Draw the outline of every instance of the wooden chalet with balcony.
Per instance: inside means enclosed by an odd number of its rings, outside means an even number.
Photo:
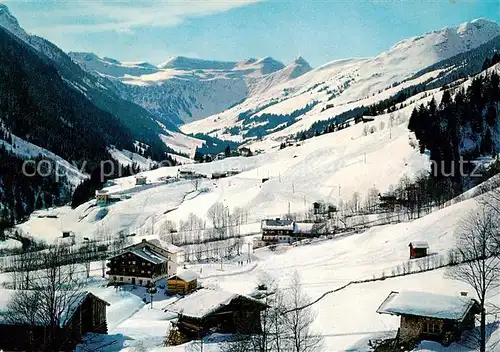
[[[262,232],[262,241],[267,245],[281,243],[291,243],[294,230],[294,220],[281,219],[277,219],[268,219],[262,220],[261,226]]]
[[[178,247],[170,245],[168,248],[163,248],[156,242],[143,240],[140,243],[127,247],[119,254],[113,257],[109,258],[107,265],[110,269],[106,272],[109,276],[108,285],[120,285],[127,284],[144,286],[148,286],[163,278],[167,277],[172,273],[176,273],[178,264],[180,260],[180,253],[182,250]]]

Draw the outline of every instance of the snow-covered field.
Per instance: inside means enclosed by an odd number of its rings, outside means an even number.
[[[370,188],[377,187],[382,193],[392,185],[396,185],[402,176],[412,176],[428,167],[428,159],[410,146],[408,131],[404,122],[394,123],[391,131],[387,128],[364,137],[363,129],[372,125],[379,126],[382,121],[388,127],[389,115],[381,115],[372,123],[356,125],[341,131],[304,141],[302,145],[280,149],[271,147],[266,153],[250,157],[236,157],[205,164],[194,164],[188,167],[209,176],[214,172],[236,168],[243,172],[237,175],[216,181],[205,179],[198,189],[206,188],[208,192],[200,193],[191,181],[181,181],[168,184],[162,181],[165,176],[176,176],[178,167],[167,167],[141,173],[148,177],[148,184],[136,187],[134,176],[113,180],[108,189],[109,193],[121,197],[121,201],[104,206],[100,206],[91,201],[73,210],[66,208],[56,209],[57,218],[40,217],[39,211],[32,215],[29,221],[19,226],[33,237],[51,242],[61,237],[61,229],[75,232],[77,241],[85,237],[92,238],[105,235],[115,236],[122,230],[140,235],[157,235],[163,222],[169,220],[177,222],[186,218],[192,212],[203,218],[212,204],[220,201],[231,208],[240,207],[249,212],[249,223],[258,223],[262,218],[280,216],[288,212],[304,212],[314,201],[321,200],[337,203],[350,200],[354,192],[359,192],[363,199]],[[262,183],[262,178],[269,178],[268,182]],[[150,231],[154,222],[154,232]]]
[[[470,199],[453,205],[411,222],[372,228],[365,232],[296,247],[283,247],[280,251],[272,252],[265,248],[256,250],[252,255],[252,262],[241,266],[225,262],[221,271],[219,264],[207,264],[187,265],[190,269],[200,273],[202,285],[237,293],[247,294],[255,290],[257,279],[264,272],[276,277],[281,286],[287,289],[291,275],[296,271],[300,274],[305,292],[313,299],[352,280],[390,275],[392,269],[409,259],[408,243],[413,240],[426,240],[430,245],[431,252],[446,255],[447,250],[454,245],[454,232],[458,221],[477,206],[476,199]],[[446,268],[433,271],[369,283],[353,285],[339,292],[328,295],[314,306],[317,316],[313,329],[324,336],[324,350],[328,352],[345,351],[370,351],[367,344],[370,339],[393,335],[399,324],[399,318],[375,313],[378,307],[391,291],[424,291],[457,296],[462,291],[467,291],[473,296],[472,289],[465,284],[446,278]],[[92,272],[95,279],[89,283],[90,291],[109,302],[108,313],[109,339],[117,341],[105,351],[130,350],[139,347],[157,351],[184,351],[184,347],[161,348],[162,342],[168,331],[173,316],[163,312],[162,308],[173,302],[175,298],[162,297],[160,293],[156,295],[152,309],[141,301],[149,298],[141,288],[133,291],[129,288],[118,291],[111,287],[106,288],[104,280],[96,278],[100,275],[97,262]],[[473,351],[452,344],[448,349],[432,343],[424,343],[415,351]],[[491,303],[500,304],[500,292],[495,292],[490,298]],[[495,332],[490,339],[490,346],[500,340],[500,333]],[[206,351],[218,351],[217,343],[207,343]]]
[[[164,221],[180,222],[191,212],[205,218],[209,207],[217,201],[231,207],[242,207],[249,212],[249,224],[242,227],[243,234],[259,231],[259,219],[280,216],[290,210],[294,212],[304,211],[313,201],[324,200],[333,202],[346,201],[357,191],[363,197],[370,188],[376,187],[383,192],[405,175],[412,176],[428,167],[427,158],[409,145],[409,135],[404,119],[388,128],[364,136],[363,129],[371,125],[379,126],[382,120],[388,127],[389,115],[381,115],[374,122],[356,125],[338,132],[306,140],[300,145],[279,150],[270,143],[266,153],[246,158],[242,157],[230,158],[206,164],[193,164],[188,167],[208,175],[216,171],[239,168],[242,172],[238,175],[216,181],[205,179],[198,189],[207,188],[207,192],[196,191],[193,182],[187,180],[166,184],[162,178],[177,175],[178,167],[163,168],[142,173],[148,177],[148,185],[136,186],[134,177],[113,180],[107,187],[110,194],[122,197],[121,201],[102,207],[91,201],[73,210],[67,207],[37,212],[20,227],[34,237],[48,242],[61,241],[61,229],[74,231],[77,243],[87,237],[115,236],[121,231],[137,234],[133,240],[158,237]],[[476,199],[469,199],[449,206],[415,221],[371,228],[366,232],[272,252],[266,249],[258,249],[252,255],[252,261],[242,266],[224,262],[222,271],[219,264],[194,264],[189,268],[201,274],[203,285],[243,294],[253,291],[260,273],[266,272],[276,277],[284,288],[288,286],[288,278],[296,271],[300,274],[305,290],[313,299],[352,280],[365,279],[391,274],[391,270],[408,259],[408,243],[413,240],[425,240],[430,244],[432,253],[445,254],[453,245],[453,234],[458,221],[476,206]],[[446,270],[439,270],[371,283],[353,285],[344,290],[327,296],[313,307],[318,313],[313,329],[325,336],[325,351],[367,351],[368,340],[391,335],[398,326],[398,318],[375,313],[377,308],[391,291],[418,290],[456,295],[461,291],[471,291],[470,287],[445,277]],[[167,348],[160,347],[170,325],[168,316],[160,310],[171,301],[161,296],[151,310],[142,301],[145,292],[116,291],[102,285],[106,282],[97,279],[89,288],[112,305],[108,309],[109,338],[117,341],[109,350],[144,348],[150,350],[183,351],[185,347]],[[419,351],[455,351],[459,348],[454,345],[445,350],[434,344],[424,343]],[[218,351],[217,343],[207,344],[206,351]],[[500,333],[495,333],[490,341],[500,340]],[[97,277],[101,274],[97,268],[93,273]],[[493,301],[500,304],[497,294]],[[262,177],[270,180],[262,184]],[[46,217],[47,213],[58,217]]]

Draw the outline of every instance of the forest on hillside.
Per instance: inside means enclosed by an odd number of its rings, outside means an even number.
[[[469,177],[475,167],[473,161],[482,156],[496,155],[500,147],[500,127],[498,118],[500,103],[500,88],[499,75],[494,72],[475,78],[467,88],[448,89],[444,90],[441,101],[437,102],[433,99],[427,104],[422,104],[412,112],[408,126],[409,130],[415,133],[421,153],[427,152],[432,162],[431,175],[438,179],[449,178],[458,192],[471,186],[472,179]]]

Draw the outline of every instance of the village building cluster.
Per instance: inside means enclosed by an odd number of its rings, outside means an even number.
[[[327,233],[326,227],[324,223],[311,221],[307,222],[303,221],[297,221],[286,219],[281,219],[278,218],[274,219],[265,219],[261,221],[261,225],[262,235],[261,239],[256,238],[254,241],[254,248],[278,244],[291,244],[294,242],[313,238]]]

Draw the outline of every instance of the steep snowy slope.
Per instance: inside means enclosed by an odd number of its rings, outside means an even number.
[[[500,26],[496,23],[482,18],[453,28],[447,28],[404,40],[398,43],[388,50],[373,58],[337,61],[322,66],[288,82],[275,86],[261,93],[250,97],[240,104],[222,113],[183,126],[182,130],[189,133],[209,132],[220,137],[231,138],[253,129],[252,123],[260,124],[265,135],[292,125],[298,120],[307,120],[299,126],[293,126],[283,131],[290,134],[308,127],[315,121],[328,118],[343,111],[328,110],[322,114],[326,107],[335,107],[346,112],[345,105],[350,103],[349,109],[363,105],[369,105],[384,98],[377,95],[407,79],[417,72],[436,63],[475,48],[495,38],[500,35]],[[254,133],[247,133],[247,139],[258,136]],[[317,104],[313,109],[304,109],[310,104]],[[268,114],[264,119],[255,119],[260,116]]]
[[[65,224],[72,226],[78,240],[99,236],[99,230],[103,225],[109,235],[114,236],[122,229],[138,233],[141,228],[150,229],[152,219],[155,224],[155,233],[160,230],[162,222],[169,219],[177,222],[186,218],[191,211],[205,218],[209,206],[219,201],[232,208],[241,207],[249,211],[249,221],[259,226],[261,218],[281,216],[289,210],[293,212],[302,212],[318,199],[336,203],[349,200],[356,191],[364,198],[368,190],[374,186],[383,191],[395,184],[405,175],[412,176],[428,167],[427,158],[409,145],[409,133],[403,118],[393,124],[392,132],[388,128],[363,137],[364,124],[359,124],[336,133],[306,140],[302,146],[280,149],[270,148],[267,153],[245,158],[241,157],[229,158],[211,163],[190,165],[191,169],[209,175],[214,172],[236,168],[243,172],[239,175],[214,182],[205,180],[199,187],[209,191],[196,196],[196,192],[183,202],[183,195],[195,189],[190,181],[166,184],[162,180],[163,176],[176,176],[178,167],[170,167],[144,172],[151,184],[137,187],[133,177],[114,180],[114,185],[109,188],[109,192],[132,197],[108,206],[109,212],[103,221],[94,220],[99,208],[91,207],[92,201],[74,210],[62,209],[60,217]],[[32,235],[49,241],[56,240],[54,226],[59,226],[58,222],[34,217],[21,226]],[[388,126],[388,115],[378,117],[372,125],[377,126],[383,121]],[[87,214],[85,222],[77,220]],[[262,177],[270,180],[262,184]],[[411,107],[406,111],[411,114]]]
[[[139,106],[120,97],[113,89],[113,83],[104,78],[86,71],[74,62],[57,46],[43,38],[27,33],[19,24],[17,20],[11,13],[6,5],[0,3],[0,25],[36,52],[42,60],[55,67],[58,73],[65,81],[68,86],[82,94],[88,99],[89,103],[119,119],[122,125],[132,134],[135,139],[150,145],[153,151],[161,155],[165,148],[164,143],[159,139],[158,134],[162,130],[155,121],[153,115]],[[174,124],[166,124],[171,129],[177,129]],[[96,130],[103,126],[94,126]]]
[[[241,62],[230,62],[214,61],[182,57],[174,57],[157,66],[146,63],[122,63],[113,59],[99,57],[91,53],[69,53],[70,57],[87,70],[114,79],[117,83],[115,88],[121,96],[138,104],[153,113],[164,122],[170,121],[179,124],[194,121],[218,113],[239,103],[250,95],[264,91],[275,85],[280,84],[303,74],[311,69],[308,63],[304,59],[299,58],[286,67],[281,63],[269,57],[258,59],[248,59]]]

